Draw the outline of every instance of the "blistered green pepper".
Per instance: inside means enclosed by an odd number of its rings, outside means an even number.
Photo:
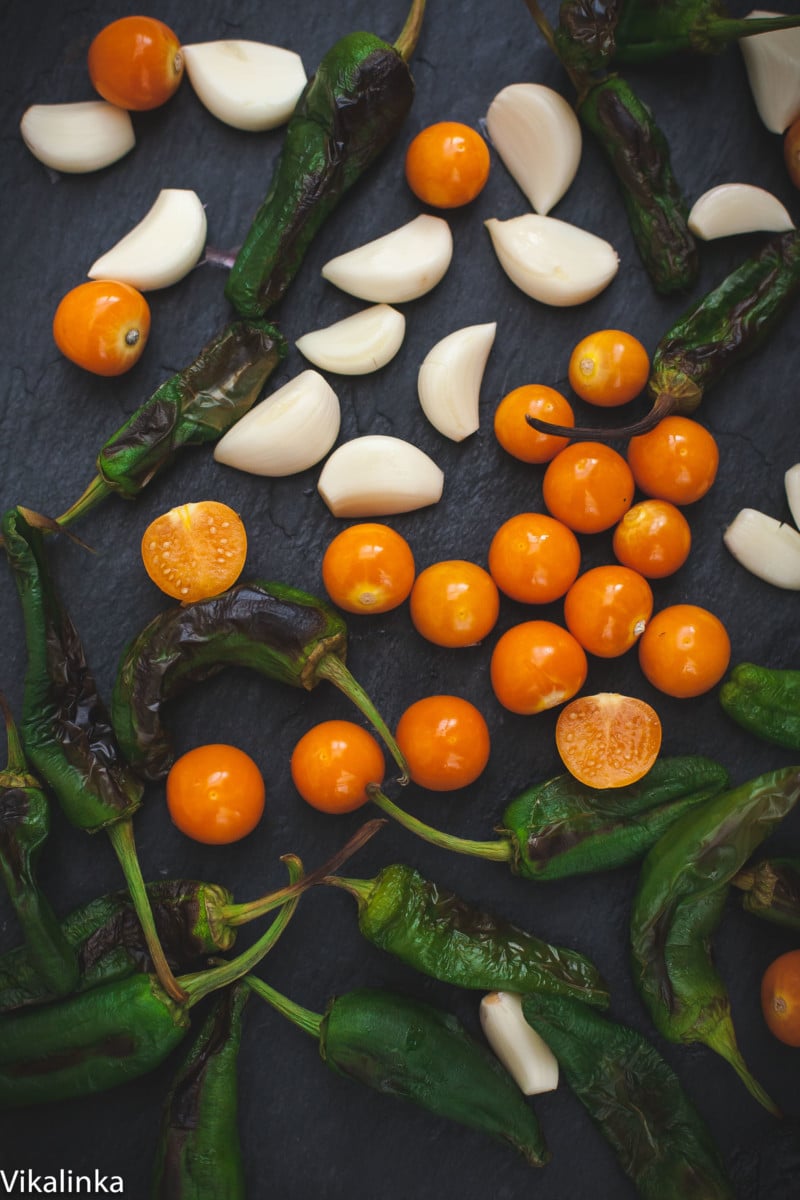
[[[800,750],[800,669],[772,669],[749,663],[743,663],[736,666],[720,689],[719,698],[724,711],[738,724],[762,740],[792,750]]]

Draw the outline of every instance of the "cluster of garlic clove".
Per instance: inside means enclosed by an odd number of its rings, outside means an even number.
[[[789,590],[800,590],[800,533],[797,528],[755,509],[743,508],[736,516],[723,535],[724,544],[739,563],[757,577],[774,586]],[[800,462],[787,471],[784,478],[786,494],[792,516],[796,525],[800,526]]]

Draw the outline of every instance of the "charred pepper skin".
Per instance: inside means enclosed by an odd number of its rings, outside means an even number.
[[[707,1127],[682,1088],[679,1079],[650,1042],[633,1028],[614,1022],[574,1000],[565,1000],[541,994],[531,994],[522,1000],[525,1018],[547,1043],[557,1058],[563,1076],[615,1153],[622,1170],[631,1179],[641,1200],[735,1200],[734,1191]]]
[[[440,888],[411,867],[396,863],[383,869],[374,880],[357,880],[333,877],[328,881],[350,892],[358,902],[360,931],[369,941],[419,971],[459,987],[486,991],[505,990],[523,993],[536,989],[562,996],[575,996],[588,1003],[606,1007],[609,1002],[608,990],[594,965],[581,954],[565,948],[552,946],[506,921],[472,907],[453,893]]]
[[[733,885],[742,890],[742,904],[746,911],[789,929],[800,930],[800,858],[780,857],[763,860],[739,872],[732,880]]]
[[[741,663],[736,666],[719,691],[720,704],[727,715],[739,725],[762,740],[795,751],[800,751],[800,670],[788,669],[772,669],[749,663]]]

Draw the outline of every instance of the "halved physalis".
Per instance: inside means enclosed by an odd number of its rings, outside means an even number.
[[[148,526],[142,538],[141,551],[145,569],[153,582],[168,595],[186,604],[223,593],[236,582],[245,564],[247,543],[244,525],[237,513],[225,504],[215,501],[189,502],[176,507],[159,517]]]
[[[556,725],[556,743],[558,751],[567,770],[584,785],[600,789],[619,787],[634,783],[645,775],[655,762],[661,746],[662,728],[660,719],[652,707],[640,699],[616,693],[599,693],[574,699],[561,710]]]

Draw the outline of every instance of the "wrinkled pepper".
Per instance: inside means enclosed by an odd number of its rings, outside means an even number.
[[[54,998],[73,991],[80,977],[76,951],[66,937],[37,879],[37,859],[50,830],[50,805],[36,778],[30,773],[15,724],[5,698],[0,694],[0,709],[4,715],[7,741],[7,765],[0,773],[0,871],[25,939],[25,953],[38,985]]]
[[[273,680],[309,690],[325,678],[350,698],[377,729],[405,778],[407,771],[405,761],[394,739],[372,702],[345,666],[347,631],[341,615],[318,598],[286,585],[258,580],[236,585],[217,597],[167,609],[151,621],[127,646],[119,665],[111,703],[112,723],[128,761],[143,778],[156,781],[167,774],[174,757],[169,737],[161,722],[162,705],[177,695],[188,684],[203,681],[228,666],[248,667]]]
[[[343,197],[398,132],[413,102],[414,84],[407,63],[415,47],[425,7],[425,0],[413,0],[407,23],[394,46],[367,32],[352,33],[339,40],[325,55],[301,95],[286,130],[284,144],[267,195],[255,215],[230,272],[225,290],[228,300],[243,317],[261,317],[280,300],[297,273],[313,238]]]
[[[800,751],[800,669],[772,669],[749,663],[741,663],[735,667],[720,689],[719,698],[723,709],[736,723],[762,740],[791,750]]]
[[[773,857],[761,861],[738,872],[732,879],[732,884],[743,892],[742,905],[749,912],[789,929],[800,930],[800,857]]]
[[[613,1150],[623,1171],[631,1179],[641,1200],[734,1200],[734,1191],[706,1125],[684,1091],[677,1076],[649,1041],[635,1029],[612,1021],[577,1001],[535,993],[523,998],[523,1016],[554,1052],[565,1080]]]
[[[264,322],[235,322],[224,329],[203,348],[194,361],[164,382],[103,445],[96,460],[97,475],[76,502],[58,518],[59,524],[67,526],[113,492],[126,499],[135,498],[184,446],[194,446],[216,441],[252,408],[269,376],[287,353],[287,343],[275,327]]]
[[[607,988],[594,965],[582,955],[570,949],[553,946],[504,920],[471,907],[451,891],[443,890],[409,866],[392,863],[371,880],[331,877],[326,881],[349,892],[357,900],[360,932],[372,943],[417,970],[455,986],[486,991],[504,990],[522,993],[535,989],[561,996],[575,996],[588,1003],[606,1007],[609,1001]]]
[[[631,914],[631,944],[634,981],[657,1029],[670,1041],[688,1044],[702,1042],[729,1061],[755,1099],[775,1114],[777,1108],[748,1070],[737,1045],[726,986],[713,965],[709,943],[723,913],[731,881],[759,845],[800,799],[800,768],[795,766],[765,774],[752,781],[717,795],[673,825],[653,847],[643,863]]]
[[[164,1108],[154,1174],[152,1200],[246,1200],[244,1168],[237,1118],[237,1063],[241,1041],[243,1009],[252,992],[245,982],[239,981],[221,993],[175,1076]]]
[[[247,979],[253,990],[296,1025],[318,1040],[321,1057],[332,1070],[382,1092],[410,1101],[427,1110],[488,1134],[519,1151],[530,1165],[542,1166],[549,1158],[536,1117],[512,1079],[491,1052],[469,1036],[457,1018],[429,1004],[388,991],[361,988],[332,999],[322,1015],[303,1008],[251,974]]]

